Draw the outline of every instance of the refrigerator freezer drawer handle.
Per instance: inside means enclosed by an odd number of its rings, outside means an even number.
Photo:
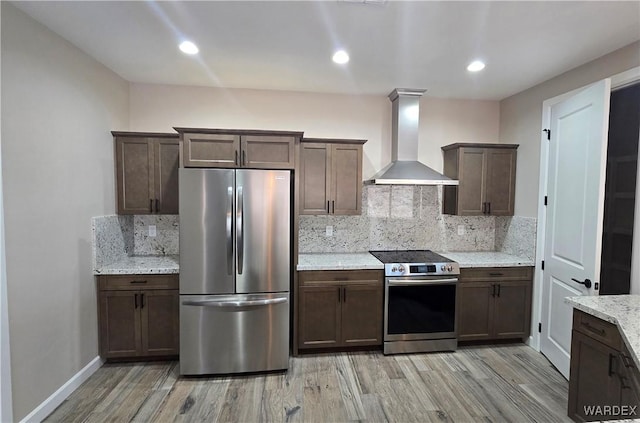
[[[226,223],[226,230],[227,264],[227,274],[230,275],[232,274],[233,262],[233,230],[232,226],[233,216],[233,188],[229,186],[227,192],[228,196],[227,200]]]
[[[259,300],[239,301],[194,301],[184,301],[182,305],[199,306],[211,307],[228,308],[234,308],[256,306],[262,306],[279,304],[287,302],[287,298],[276,298],[272,299]]]
[[[243,247],[244,243],[243,224],[243,191],[242,187],[237,187],[237,201],[236,224],[237,238],[236,242],[237,250],[237,271],[240,276],[243,272]]]

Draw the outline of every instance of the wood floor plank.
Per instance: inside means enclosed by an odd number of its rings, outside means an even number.
[[[275,422],[481,422],[569,421],[566,414],[568,383],[541,354],[522,344],[487,346],[465,346],[452,353],[434,353],[385,356],[378,351],[311,355],[290,358],[288,372],[210,377],[180,377],[178,362],[162,362],[106,365],[101,368],[57,408],[45,421],[50,422]]]

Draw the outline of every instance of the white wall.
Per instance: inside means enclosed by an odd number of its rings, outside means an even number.
[[[640,64],[640,42],[636,42],[593,61],[551,79],[515,95],[500,101],[500,142],[519,144],[516,183],[515,214],[521,216],[536,217],[538,205],[538,186],[542,115],[542,105],[543,101],[635,67]]]
[[[172,127],[187,127],[292,130],[304,131],[305,137],[352,138],[361,138],[369,140],[364,147],[364,161],[363,178],[368,178],[388,163],[391,156],[391,104],[387,96],[364,96],[257,90],[140,84],[132,83],[130,89],[130,129],[134,131],[172,131]],[[428,91],[421,100],[419,159],[438,170],[442,171],[442,153],[439,147],[454,142],[498,142],[499,118],[499,105],[498,101],[446,100],[428,97]]]
[[[98,355],[96,291],[91,269],[90,218],[96,215],[112,214],[115,210],[113,141],[109,131],[116,128],[127,129],[128,115],[128,83],[100,64],[7,2],[1,2],[2,163],[7,273],[14,420],[22,419]]]

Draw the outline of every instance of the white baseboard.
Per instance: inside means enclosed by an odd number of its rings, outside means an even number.
[[[20,423],[31,423],[40,422],[46,418],[53,411],[76,389],[94,373],[101,367],[104,362],[99,356],[96,357],[70,379],[22,420]]]

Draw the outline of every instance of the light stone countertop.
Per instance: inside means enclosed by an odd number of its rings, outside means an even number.
[[[366,252],[362,253],[315,253],[299,254],[297,269],[298,271],[321,270],[357,270],[380,269],[384,269],[384,265],[369,253]]]
[[[437,253],[458,263],[461,268],[492,267],[504,267],[527,266],[534,266],[534,261],[528,258],[508,254],[500,252],[439,252]]]
[[[94,270],[94,275],[115,275],[138,274],[175,274],[179,273],[179,260],[178,256],[132,256]]]
[[[640,368],[640,295],[608,295],[604,296],[592,296],[566,297],[565,302],[580,310],[596,317],[617,325],[637,367]]]

